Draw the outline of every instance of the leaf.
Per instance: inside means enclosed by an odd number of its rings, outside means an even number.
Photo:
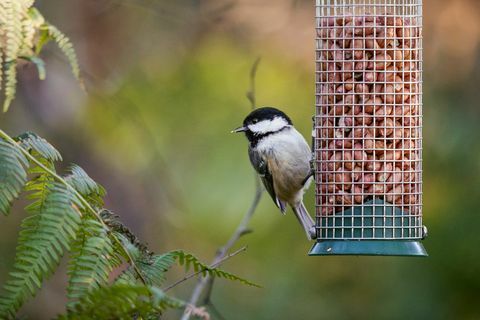
[[[5,292],[0,298],[0,318],[13,318],[16,312],[29,296],[35,294],[45,279],[49,278],[56,268],[65,250],[69,250],[72,241],[75,237],[80,225],[80,214],[74,207],[82,207],[72,192],[63,185],[56,183],[49,183],[47,191],[43,194],[44,198],[36,200],[41,204],[29,207],[30,215],[22,221],[14,265],[14,271],[10,273],[10,277],[5,286]]]
[[[143,318],[148,319],[154,317],[156,318],[169,308],[181,308],[186,304],[182,301],[167,295],[160,289],[152,286],[119,284],[115,284],[109,287],[107,286],[91,291],[80,300],[73,309],[68,310],[66,315],[62,315],[57,319],[73,319],[77,320],[104,319],[139,319]]]
[[[115,235],[121,240],[124,245],[129,251],[131,255],[135,257],[143,255],[148,255],[150,253],[145,244],[144,244],[120,221],[119,217],[109,210],[104,209],[100,212],[100,216],[104,222]]]
[[[21,147],[29,151],[33,150],[37,152],[40,156],[48,160],[53,161],[61,161],[62,158],[59,152],[48,142],[43,138],[34,133],[30,132],[25,132],[14,139],[19,142]]]
[[[42,28],[38,31],[38,39],[34,49],[35,54],[38,55],[40,54],[43,48],[51,39],[48,29]]]
[[[16,95],[17,77],[17,67],[19,58],[25,59],[35,64],[39,73],[39,78],[43,80],[46,75],[44,62],[38,57],[47,41],[53,40],[66,56],[74,75],[79,81],[83,89],[83,83],[80,76],[80,69],[75,51],[71,42],[60,30],[46,22],[44,18],[38,10],[32,7],[34,0],[0,0],[0,36],[1,40],[0,51],[0,88],[4,87],[3,111],[7,112]]]
[[[97,289],[108,284],[109,276],[114,267],[119,265],[112,258],[114,248],[111,241],[108,236],[107,231],[100,222],[88,217],[84,219],[81,228],[78,230],[76,239],[72,245],[71,256],[68,274],[69,278],[69,282],[67,290],[69,300],[68,309],[73,308],[80,298],[93,289]]]
[[[71,67],[72,72],[76,79],[79,80],[81,85],[83,85],[80,74],[80,70],[76,53],[71,42],[69,38],[53,25],[47,23],[44,24],[42,29],[46,30],[50,38],[58,45],[59,49],[63,52],[66,57]]]
[[[76,191],[86,198],[87,201],[95,207],[101,208],[104,205],[103,198],[105,195],[105,189],[100,185],[95,182],[82,168],[74,164],[69,168],[70,174],[64,178],[65,180],[74,187]]]
[[[22,25],[21,21],[22,13],[22,6],[20,2],[15,0],[3,0],[1,4],[2,10],[2,15],[5,20],[1,21],[9,21],[4,26],[6,48],[3,49],[5,57],[5,89],[4,87],[5,97],[3,107],[3,111],[6,112],[15,96],[16,92],[16,82],[17,84],[16,75],[16,62],[22,42]]]
[[[203,263],[197,258],[193,255],[185,252],[181,250],[177,250],[169,253],[175,256],[178,260],[179,264],[185,266],[187,271],[191,266],[195,272],[201,272],[204,276],[207,275],[214,277],[227,279],[233,281],[237,281],[246,285],[260,288],[261,286],[250,281],[228,272],[218,268],[213,268]]]
[[[165,280],[166,276],[166,272],[176,263],[176,255],[171,253],[167,253],[159,255],[154,255],[142,256],[141,258],[137,258],[135,261],[148,285],[161,286]],[[138,276],[134,269],[130,266],[116,279],[116,283],[133,284],[137,283],[139,280]]]
[[[45,63],[42,59],[37,56],[21,56],[21,58],[28,61],[33,63],[36,67],[38,72],[39,78],[41,80],[45,80],[46,78],[46,74]]]
[[[136,264],[140,270],[143,277],[149,285],[161,286],[165,280],[166,272],[176,263],[182,266],[185,266],[187,272],[191,267],[195,272],[199,272],[204,276],[208,275],[214,277],[226,279],[233,281],[237,281],[248,286],[261,287],[257,284],[233,274],[218,268],[213,268],[203,263],[193,255],[180,250],[176,250],[160,255],[146,254],[135,259]],[[139,278],[135,271],[132,267],[128,267],[116,280],[117,283],[130,284],[139,283]]]
[[[24,168],[28,167],[28,162],[22,153],[13,145],[1,139],[0,140],[0,212],[7,215],[14,199],[18,197],[27,180],[27,174]]]

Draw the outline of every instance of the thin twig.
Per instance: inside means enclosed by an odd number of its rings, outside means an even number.
[[[227,260],[235,256],[240,253],[244,252],[247,248],[247,246],[243,246],[243,247],[228,255],[223,257],[219,260],[213,263],[208,266],[211,270],[219,266]],[[198,271],[190,273],[190,274],[176,281],[170,285],[164,288],[163,291],[165,292],[175,287],[180,284],[197,275],[206,271],[202,269]]]
[[[250,88],[248,92],[246,94],[247,99],[250,101],[252,110],[256,108],[256,87],[255,82],[257,70],[262,57],[258,57],[253,64],[250,71]]]
[[[210,307],[210,310],[215,314],[218,319],[222,320],[226,320],[226,318],[220,312],[213,303],[214,302],[210,301],[206,304]]]
[[[63,178],[54,172],[44,165],[26,150],[18,144],[18,143],[2,130],[0,128],[0,136],[20,150],[27,158],[33,162],[43,170],[65,186],[74,193],[79,200],[97,219],[105,228],[109,229],[99,214],[80,193]],[[122,248],[130,263],[138,275],[140,280],[145,284],[147,284],[141,272],[137,266],[134,260],[128,251],[120,240],[112,233],[112,237],[115,242]]]
[[[216,254],[213,260],[213,264],[221,260],[242,236],[253,231],[248,227],[251,219],[261,199],[263,193],[263,189],[256,173],[254,174],[255,180],[255,193],[251,204],[240,223],[230,238],[224,246],[218,249]],[[200,299],[201,294],[208,288],[207,294],[204,301],[208,303],[212,291],[213,283],[212,284],[213,278],[208,275],[200,278],[191,295],[189,302],[190,305],[196,306]],[[251,104],[251,108],[252,110],[256,108],[256,103],[255,80],[260,58],[257,58],[251,67],[250,76],[250,87],[246,95]],[[181,320],[186,320],[190,319],[190,313],[185,311],[182,316]]]

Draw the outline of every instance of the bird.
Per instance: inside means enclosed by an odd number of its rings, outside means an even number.
[[[311,182],[314,173],[311,167],[312,154],[309,146],[305,139],[295,128],[290,118],[282,111],[273,107],[260,107],[252,111],[243,121],[243,125],[231,131],[233,133],[244,133],[248,141],[248,153],[251,164],[261,179],[265,188],[282,214],[286,214],[287,204],[291,207],[296,217],[303,228],[309,240],[315,239],[315,224],[308,212],[303,202],[303,197]]]

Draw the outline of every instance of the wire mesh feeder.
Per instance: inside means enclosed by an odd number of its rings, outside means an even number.
[[[427,256],[426,252],[419,240],[426,236],[426,230],[422,222],[422,0],[317,0],[316,7],[317,38],[316,43],[316,114],[314,124],[314,152],[315,164],[317,241],[309,255],[400,255]]]

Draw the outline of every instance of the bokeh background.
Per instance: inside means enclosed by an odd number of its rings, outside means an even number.
[[[37,5],[47,18],[70,36],[76,47],[84,74],[88,94],[83,93],[71,75],[62,55],[52,46],[42,55],[47,64],[47,80],[38,81],[34,67],[24,66],[20,72],[19,95],[10,111],[0,117],[0,127],[13,135],[30,130],[46,138],[60,150],[64,158],[61,171],[74,161],[108,189],[107,206],[114,211],[157,253],[182,247],[208,262],[228,238],[249,206],[254,192],[254,182],[243,137],[231,135],[230,130],[241,122],[250,107],[245,95],[249,85],[249,70],[256,57],[262,57],[257,76],[257,99],[259,105],[275,105],[286,111],[304,135],[309,136],[314,100],[314,1],[286,0],[69,0],[38,0]],[[242,238],[237,247],[248,245],[248,251],[229,260],[223,267],[264,285],[261,290],[223,281],[216,281],[211,301],[226,319],[480,319],[480,90],[480,2],[476,0],[424,0],[424,219],[430,234],[424,244],[430,255],[428,259],[369,257],[306,257],[310,246],[292,214],[282,217],[265,195],[251,223],[254,233]],[[33,319],[48,319],[63,311],[66,278],[63,269],[47,282],[37,297],[23,308],[21,314]],[[12,263],[20,220],[26,215],[19,202],[11,215],[0,219],[0,283],[4,282]],[[177,296],[187,300],[196,281],[192,280],[174,291]],[[309,207],[313,209],[313,194],[310,190],[307,196]],[[173,270],[169,279],[174,281],[181,271]],[[168,318],[177,319],[178,313],[169,313]]]

